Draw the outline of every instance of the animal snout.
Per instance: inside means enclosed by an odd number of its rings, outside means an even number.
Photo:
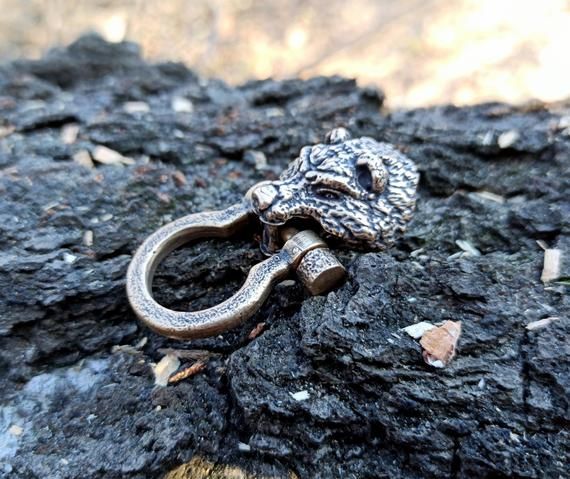
[[[262,185],[255,189],[251,194],[252,198],[253,206],[259,211],[263,211],[269,208],[273,203],[278,194],[277,190],[274,186],[270,185]]]

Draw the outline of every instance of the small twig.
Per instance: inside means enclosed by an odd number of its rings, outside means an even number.
[[[168,383],[171,384],[176,383],[194,375],[205,369],[206,363],[200,360],[189,367],[184,369],[181,371],[173,375],[168,379]]]

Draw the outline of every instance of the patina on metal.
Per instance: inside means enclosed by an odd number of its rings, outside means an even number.
[[[367,137],[352,139],[345,128],[336,128],[328,134],[325,143],[302,148],[300,155],[277,180],[258,183],[247,192],[243,201],[224,210],[191,214],[167,224],[149,237],[135,253],[127,273],[127,291],[129,300],[137,316],[154,331],[173,338],[188,339],[212,336],[235,326],[254,314],[264,302],[275,284],[295,272],[311,294],[324,294],[338,285],[345,276],[345,269],[328,247],[324,240],[346,247],[370,251],[387,249],[403,231],[411,218],[415,205],[418,174],[413,162],[393,146]],[[209,238],[228,238],[249,227],[263,229],[262,249],[269,257],[252,268],[240,290],[224,302],[205,310],[190,312],[175,311],[158,304],[152,297],[152,282],[157,266],[173,250],[190,241]]]

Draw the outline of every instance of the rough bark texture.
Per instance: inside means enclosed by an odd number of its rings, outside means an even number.
[[[133,44],[110,45],[90,35],[37,61],[16,62],[0,68],[0,401],[0,473],[10,477],[156,477],[192,459],[195,466],[177,470],[178,477],[220,477],[227,466],[270,477],[498,477],[566,477],[570,444],[568,395],[570,387],[568,338],[570,302],[565,281],[544,286],[540,281],[543,253],[536,240],[570,251],[570,109],[568,105],[520,107],[491,103],[467,108],[439,107],[381,114],[382,94],[341,78],[253,82],[234,89],[219,81],[199,79],[182,64],[147,65]],[[396,144],[417,163],[422,175],[416,216],[404,238],[389,253],[377,254],[340,253],[351,274],[346,284],[326,297],[308,297],[301,287],[288,281],[278,286],[260,312],[244,325],[217,338],[187,342],[165,340],[138,326],[124,295],[125,269],[136,246],[159,225],[186,213],[230,206],[255,182],[276,176],[305,144],[317,142],[334,125]],[[260,255],[253,240],[247,238],[225,243],[202,242],[171,255],[155,283],[161,302],[175,308],[201,308],[231,294]],[[416,322],[463,321],[457,358],[445,369],[434,369],[423,362],[420,344],[399,329]],[[151,365],[165,355],[165,348],[211,351],[205,371],[167,387],[155,387]],[[136,164],[81,166],[71,159],[79,150],[93,151],[101,144],[135,160]],[[456,240],[469,241],[482,255],[458,255]],[[548,316],[557,318],[544,328],[528,330],[525,325]],[[72,122],[79,126],[78,137],[62,138],[62,131]],[[252,341],[247,335],[261,321],[266,329]],[[310,398],[297,402],[290,393],[307,390]],[[261,152],[267,159],[267,168],[255,168]],[[149,340],[139,348],[112,347],[137,344],[143,337]],[[561,276],[570,276],[565,264]]]

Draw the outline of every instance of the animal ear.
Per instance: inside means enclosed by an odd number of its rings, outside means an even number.
[[[346,128],[340,127],[332,130],[328,132],[325,138],[325,144],[339,144],[352,138],[350,133]]]

